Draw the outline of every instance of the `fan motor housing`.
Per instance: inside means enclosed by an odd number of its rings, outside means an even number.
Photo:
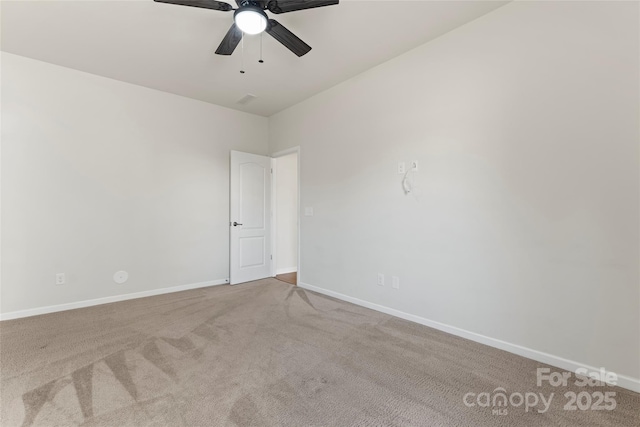
[[[253,6],[261,10],[264,9],[261,7],[261,3],[258,1],[244,0],[240,2],[239,3],[240,9],[242,9],[249,6]]]
[[[247,5],[244,5],[241,7],[235,10],[234,14],[234,18],[239,13],[246,11],[253,11],[262,15],[266,18],[268,19],[268,18],[266,14],[263,10],[263,9],[258,6],[257,6],[251,4]],[[255,3],[253,2],[247,2],[250,3]]]

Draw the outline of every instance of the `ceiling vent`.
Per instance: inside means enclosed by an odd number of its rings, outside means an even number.
[[[243,105],[247,105],[248,104],[257,98],[257,96],[252,94],[248,94],[244,96],[244,97],[237,101],[237,104]]]

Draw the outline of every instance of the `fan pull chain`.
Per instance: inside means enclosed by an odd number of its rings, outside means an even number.
[[[263,31],[260,35],[260,58],[258,62],[260,63],[264,63],[263,58],[263,36],[264,32]]]
[[[241,74],[245,74],[244,67],[244,41],[245,37],[244,36],[244,32],[242,33],[241,44],[241,68],[240,72]]]

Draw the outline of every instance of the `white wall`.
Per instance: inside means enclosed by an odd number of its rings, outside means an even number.
[[[639,201],[638,2],[515,2],[269,118],[271,152],[301,145],[301,207],[314,206],[315,216],[301,218],[301,281],[325,290],[356,298],[562,358],[613,371],[636,379],[640,377]],[[419,160],[415,195],[404,196],[396,162]],[[385,287],[376,286],[376,273],[387,274]],[[399,291],[389,286],[392,274],[401,278]]]
[[[281,274],[287,272],[297,271],[298,243],[298,154],[295,153],[284,156],[275,159],[276,171],[275,178],[276,202],[276,273]]]
[[[228,277],[229,149],[267,154],[267,119],[2,52],[2,269],[1,309],[3,313],[176,286],[220,280]],[[129,281],[122,285],[114,284],[113,273],[122,269],[130,273]],[[67,284],[54,286],[54,274],[66,272]]]

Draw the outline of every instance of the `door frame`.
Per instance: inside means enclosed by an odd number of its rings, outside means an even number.
[[[276,212],[277,206],[276,199],[277,195],[276,190],[276,176],[277,172],[276,159],[291,154],[297,154],[297,245],[297,264],[296,285],[300,282],[301,274],[301,213],[300,209],[301,203],[301,150],[299,145],[291,148],[272,153],[271,156],[271,166],[273,170],[271,184],[271,207],[272,211],[271,220],[271,251],[272,255],[271,274],[272,278],[276,276],[277,256],[277,235]]]

